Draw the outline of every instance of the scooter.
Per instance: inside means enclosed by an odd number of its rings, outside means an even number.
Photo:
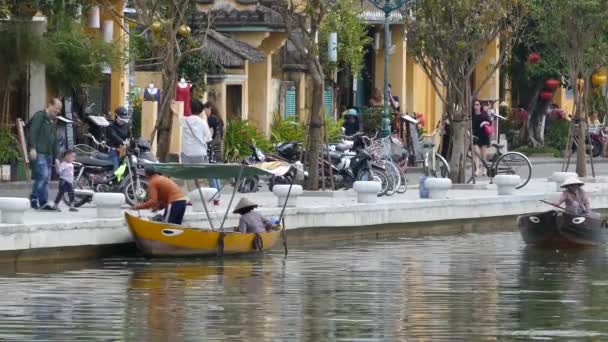
[[[138,156],[147,152],[139,150],[145,145],[138,146],[137,143],[129,142],[129,146],[135,146],[135,148],[130,148],[124,147],[123,156],[119,168],[114,171],[112,162],[108,159],[95,158],[104,156],[104,154],[93,153],[92,155],[87,155],[77,154],[75,165],[75,173],[76,175],[74,183],[75,207],[79,207],[87,203],[91,202],[94,192],[119,192],[124,194],[128,204],[132,205],[146,198],[148,184],[144,176],[143,164],[156,162],[150,161],[151,157],[142,158]],[[99,142],[91,134],[89,137],[99,147],[106,149],[112,149],[103,142]],[[68,203],[67,193],[63,200]]]
[[[243,164],[260,168],[266,170],[274,175],[269,179],[268,184],[269,191],[272,191],[275,184],[291,184],[293,179],[298,180],[304,177],[298,177],[299,173],[303,175],[303,165],[298,161],[294,162],[293,164],[280,158],[269,157],[255,145],[250,144],[252,154],[243,160]],[[259,187],[260,179],[256,176],[245,177],[237,190],[242,193],[256,192]]]

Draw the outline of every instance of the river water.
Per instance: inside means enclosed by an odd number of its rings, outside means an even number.
[[[525,249],[518,233],[504,233],[361,241],[310,249],[292,249],[286,259],[280,253],[220,260],[149,260],[137,257],[107,258],[90,263],[44,266],[44,273],[35,265],[21,265],[0,275],[0,340],[205,341],[407,341],[564,340],[608,340],[608,272],[605,250],[593,250],[585,252],[533,251]]]

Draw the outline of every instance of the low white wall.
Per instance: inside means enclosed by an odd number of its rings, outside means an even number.
[[[286,225],[288,230],[324,227],[351,227],[403,223],[426,222],[491,217],[510,216],[550,210],[548,206],[538,200],[559,196],[558,193],[461,199],[429,200],[393,203],[353,204],[329,207],[291,208],[286,209]],[[35,226],[21,225],[0,225],[0,251],[8,251],[45,248],[96,245],[118,244],[131,242],[132,238],[124,220],[125,219],[93,219],[63,224],[39,224]],[[594,209],[608,209],[608,193],[599,191],[589,193]],[[194,227],[209,227],[204,214],[188,214],[184,223]],[[278,217],[281,208],[258,209],[265,215]],[[238,222],[238,216],[231,214],[226,223],[226,227],[235,227]],[[214,222],[219,229],[220,217],[214,216]]]

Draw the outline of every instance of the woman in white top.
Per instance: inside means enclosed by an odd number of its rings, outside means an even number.
[[[201,101],[197,100],[192,100],[190,104],[192,115],[182,118],[182,134],[181,157],[181,162],[185,164],[197,164],[207,162],[207,149],[208,143],[212,140],[210,130],[206,119],[199,116],[203,111],[203,105]]]

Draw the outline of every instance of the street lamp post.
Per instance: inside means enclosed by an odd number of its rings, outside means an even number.
[[[389,83],[390,43],[388,38],[390,34],[390,16],[391,12],[402,7],[407,3],[413,0],[369,0],[374,6],[383,11],[385,15],[384,24],[384,103],[383,116],[382,135],[385,137],[389,136],[391,132],[390,127],[389,102]]]

